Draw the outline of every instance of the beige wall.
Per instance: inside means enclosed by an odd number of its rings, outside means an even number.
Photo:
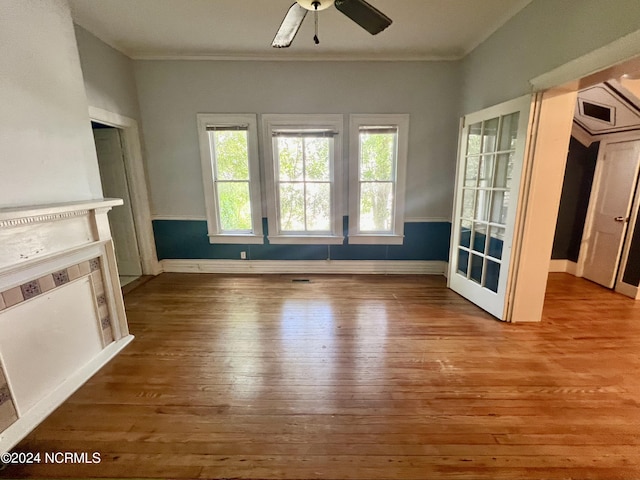
[[[463,60],[462,113],[468,113],[518,97],[530,91],[529,81],[539,76],[640,29],[640,2],[636,0],[534,0]]]
[[[0,4],[0,62],[2,72],[0,76],[0,146],[2,173],[0,177],[0,207],[31,205],[90,199],[102,197],[97,161],[90,126],[81,70],[69,8],[64,0],[3,0]]]
[[[406,216],[412,218],[451,217],[458,123],[459,62],[324,62],[134,61],[135,71],[144,128],[153,213],[160,216],[205,216],[205,208],[196,122],[196,113],[343,113],[348,126],[348,113],[410,113],[410,123],[406,207]],[[344,151],[348,151],[348,137],[344,135]]]
[[[88,102],[90,106],[95,107],[135,119],[139,119],[139,108],[136,87],[131,59],[108,45],[81,27],[76,25],[75,30],[86,92]]]

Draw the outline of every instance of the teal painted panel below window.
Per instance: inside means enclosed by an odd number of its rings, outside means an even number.
[[[425,260],[448,261],[449,243],[452,225],[448,222],[405,223],[405,236],[403,245],[319,245],[270,245],[266,239],[264,245],[222,244],[210,244],[207,235],[207,221],[179,220],[153,220],[153,226],[157,251],[159,259],[240,259],[240,251],[247,251],[247,259],[256,260]],[[345,228],[348,223],[345,216]]]

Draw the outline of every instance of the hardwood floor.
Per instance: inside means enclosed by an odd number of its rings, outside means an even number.
[[[640,478],[640,303],[566,274],[552,274],[542,324],[503,324],[445,288],[444,278],[431,276],[308,276],[309,282],[296,282],[297,276],[226,276],[165,273],[125,295],[133,343],[26,438],[17,450],[36,452],[101,452],[101,464],[12,466],[0,474],[11,477],[112,477],[290,479],[625,479]]]

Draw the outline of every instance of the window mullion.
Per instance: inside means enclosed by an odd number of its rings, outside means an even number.
[[[307,186],[306,182],[307,178],[306,173],[306,138],[302,136],[302,153],[303,173],[302,171],[303,179],[303,194],[304,216],[304,221],[305,231],[308,231],[307,212]]]

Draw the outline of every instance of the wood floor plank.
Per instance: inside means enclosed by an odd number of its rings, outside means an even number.
[[[502,324],[446,288],[444,279],[432,276],[402,276],[308,275],[309,283],[292,282],[291,275],[242,276],[193,274],[163,274],[125,294],[130,329],[137,339],[48,418],[16,448],[22,451],[100,452],[100,465],[80,464],[9,466],[0,476],[55,478],[85,477],[188,478],[409,480],[430,478],[475,479],[640,479],[640,303],[566,274],[551,274],[542,324]]]

